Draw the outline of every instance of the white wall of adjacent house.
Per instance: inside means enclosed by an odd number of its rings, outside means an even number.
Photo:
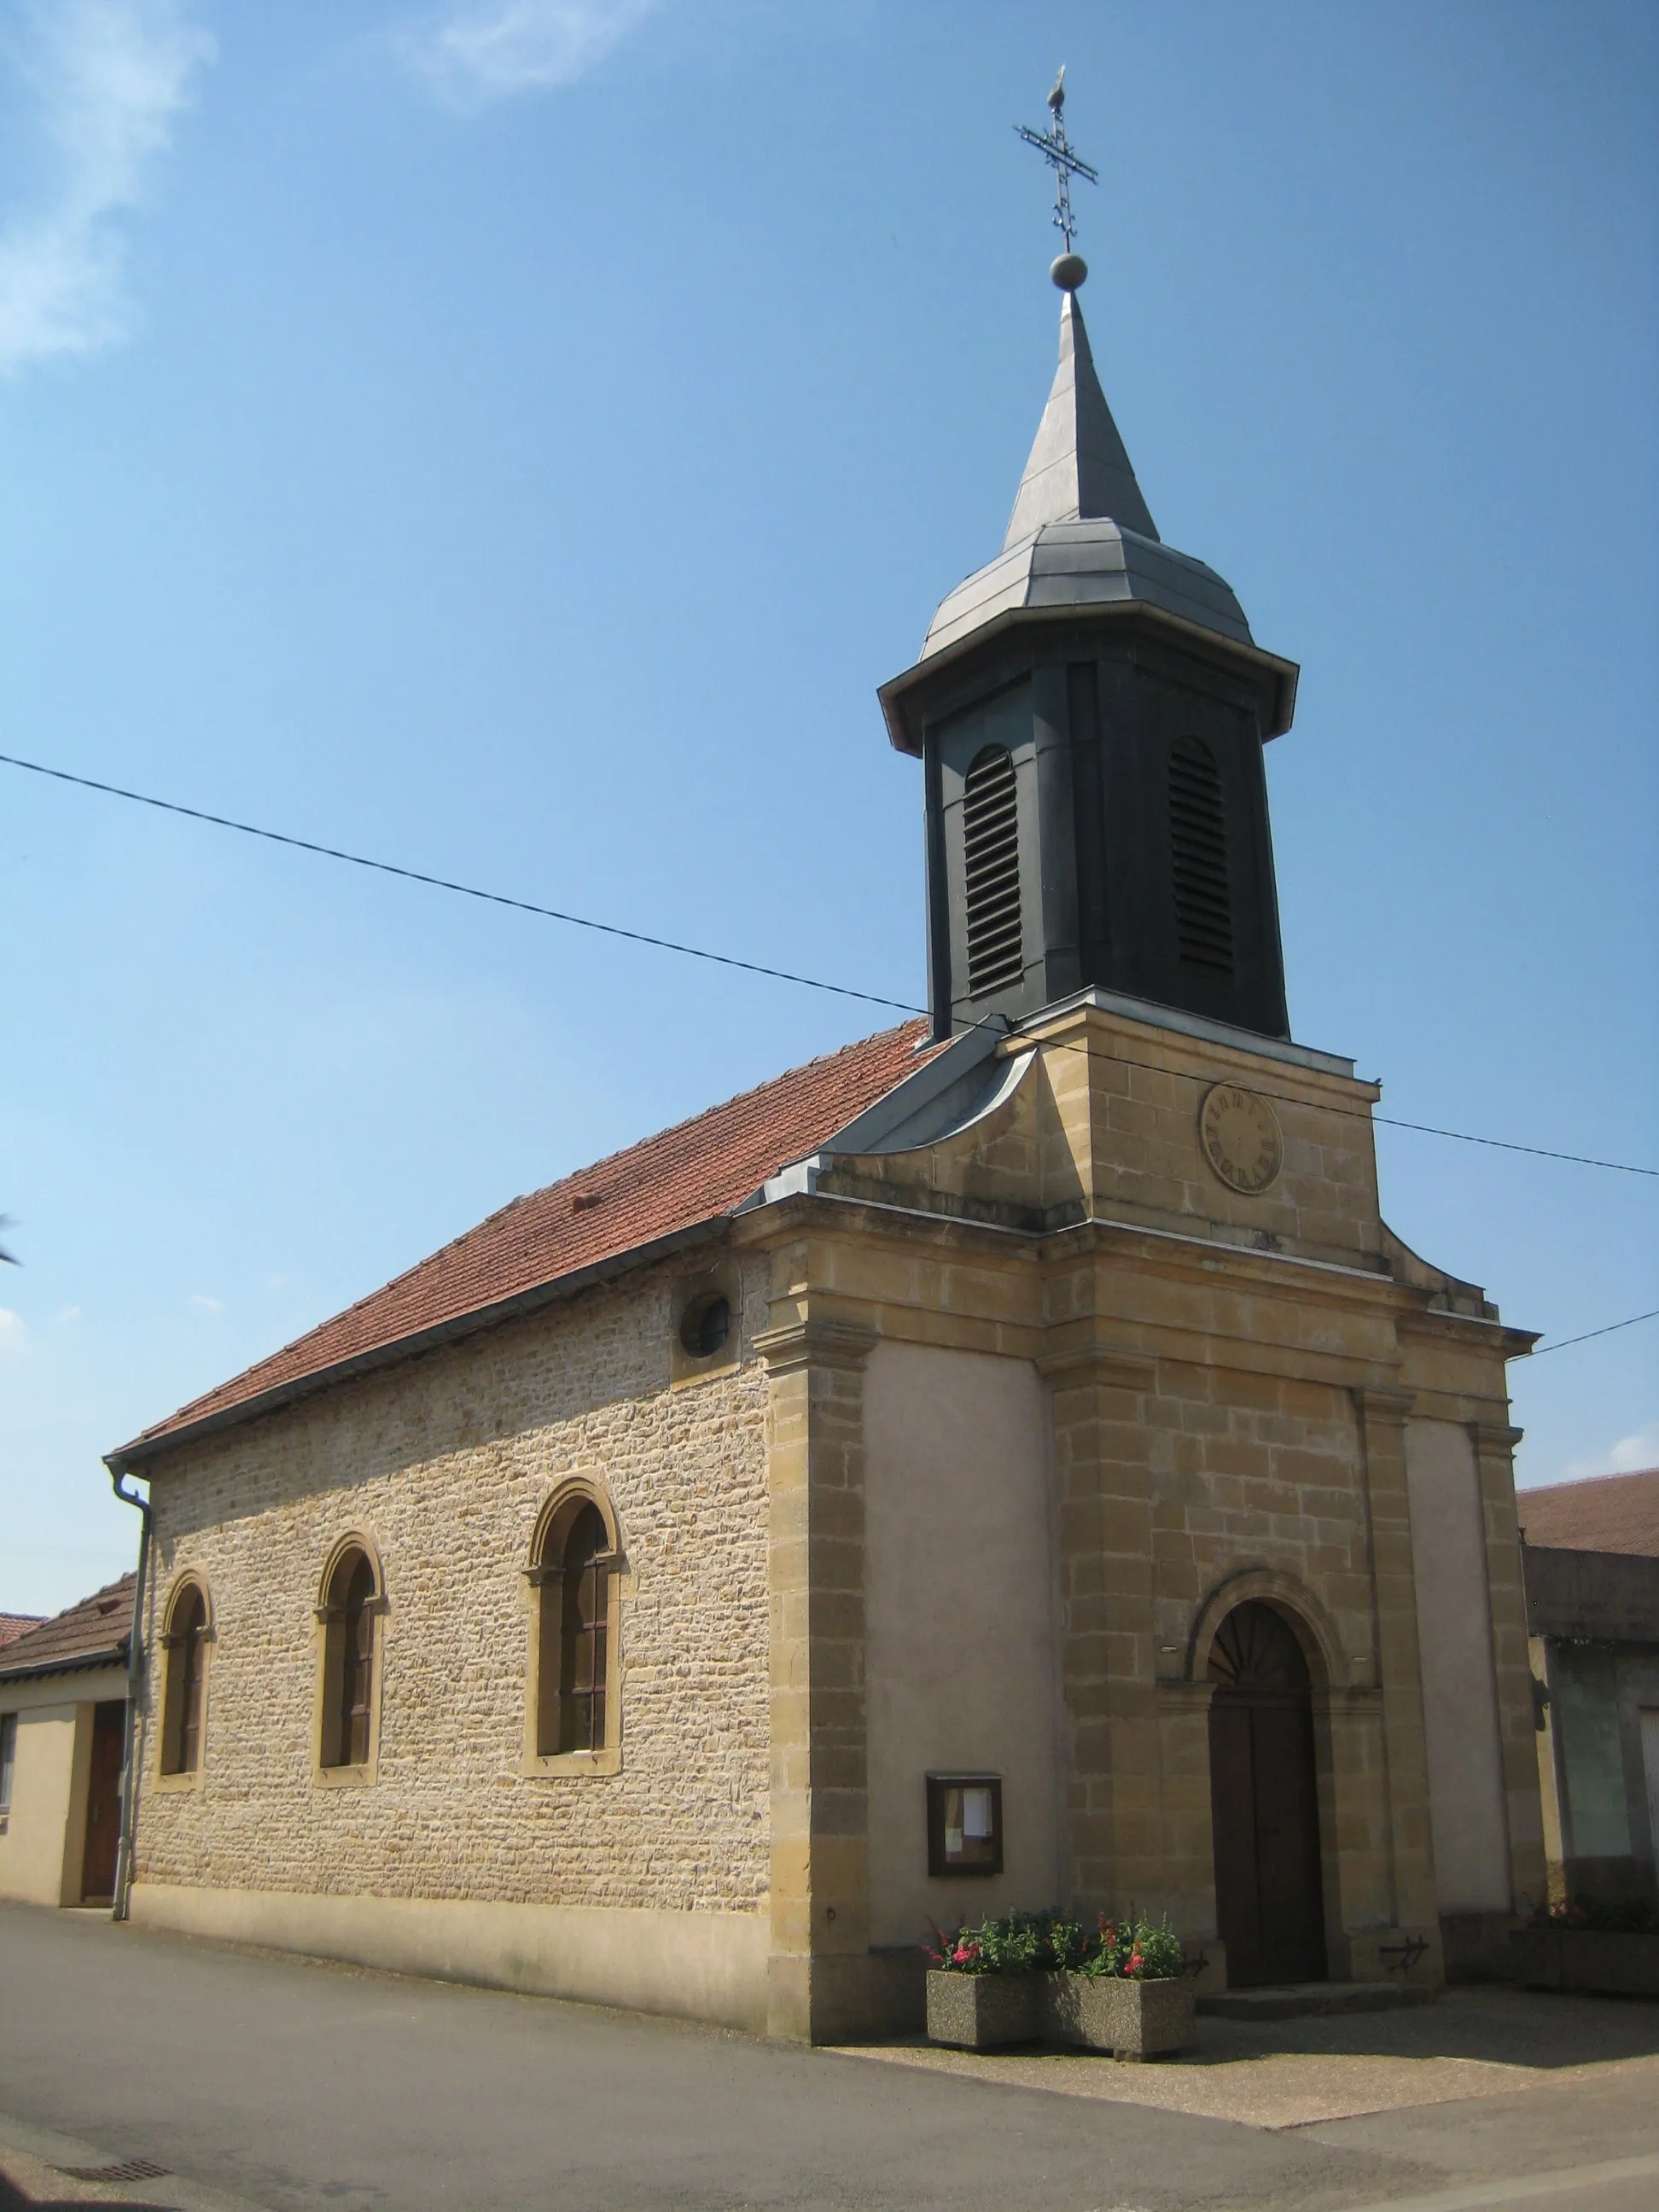
[[[1485,1518],[1474,1439],[1462,1423],[1413,1419],[1407,1424],[1406,1446],[1435,1866],[1440,1911],[1449,1912],[1510,1910],[1509,1851],[1486,1556]]]
[[[9,1805],[0,1820],[0,1897],[58,1906],[80,1902],[94,1714],[97,1702],[125,1697],[125,1674],[112,1668],[0,1685],[0,1712],[15,1715],[16,1726]]]
[[[1047,1394],[1030,1362],[884,1341],[872,1352],[866,1377],[866,1606],[871,1943],[915,1945],[929,1916],[945,1927],[991,1912],[1053,1904],[1060,1895],[1057,1596]],[[1005,1870],[999,1877],[929,1877],[926,1777],[951,1773],[998,1775],[1002,1784]]]

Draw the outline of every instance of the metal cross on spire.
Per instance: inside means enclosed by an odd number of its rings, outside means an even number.
[[[1019,137],[1039,151],[1054,169],[1056,180],[1054,225],[1061,230],[1066,256],[1071,258],[1075,226],[1070,196],[1070,179],[1074,174],[1097,184],[1097,171],[1075,154],[1067,141],[1063,120],[1065,65],[1061,66],[1047,102],[1053,120],[1047,133],[1021,125],[1014,126]]]

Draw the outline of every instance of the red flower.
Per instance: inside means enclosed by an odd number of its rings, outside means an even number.
[[[1132,1954],[1127,1964],[1126,1973],[1132,1975],[1140,1971],[1144,1963],[1141,1955],[1138,1951]]]
[[[979,1945],[964,1943],[957,1946],[953,1954],[954,1961],[961,1966],[969,1963],[979,1955]]]

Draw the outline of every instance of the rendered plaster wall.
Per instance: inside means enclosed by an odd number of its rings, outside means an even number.
[[[10,1809],[0,1834],[0,1896],[52,1905],[79,1903],[94,1708],[98,1699],[125,1698],[126,1679],[117,1670],[102,1670],[88,1674],[49,1677],[40,1681],[0,1686],[0,1711],[17,1713],[18,1723]]]
[[[263,1890],[198,1889],[147,1883],[134,1890],[134,1921],[179,1932],[347,1960],[388,1971],[694,2017],[754,2033],[765,2027],[768,1922],[759,1914],[527,1905],[462,1899],[351,1898]]]
[[[1467,1425],[1451,1421],[1413,1419],[1407,1423],[1407,1453],[1435,1865],[1442,1912],[1507,1911],[1510,1907],[1510,1856],[1486,1571],[1486,1535],[1474,1445]]]
[[[209,1586],[213,1617],[200,1786],[158,1786],[155,1716],[161,1668],[149,1686],[136,1866],[139,1884],[161,1889],[507,1902],[549,1906],[764,1915],[769,1887],[768,1589],[764,1374],[753,1360],[674,1388],[670,1380],[671,1321],[678,1269],[663,1267],[328,1392],[172,1457],[154,1470],[157,1572],[151,1632],[179,1574],[195,1569]],[[621,1764],[617,1774],[524,1772],[529,1595],[524,1576],[538,1512],[556,1486],[577,1475],[603,1483],[614,1504],[624,1558],[617,1647],[622,1672]],[[378,1753],[374,1781],[355,1787],[319,1784],[312,1765],[319,1581],[331,1547],[351,1530],[371,1538],[385,1569]],[[765,1314],[750,1285],[744,1344]]]
[[[1056,1903],[1064,1887],[1058,1747],[1060,1723],[1050,1443],[1045,1391],[1030,1362],[884,1341],[872,1352],[865,1381],[866,1669],[871,1942],[877,1947],[917,1944],[928,1915],[949,1928],[961,1917]],[[1000,1878],[929,1878],[926,1826],[926,1775],[954,1771],[1000,1775],[1003,1784],[1005,1871]]]

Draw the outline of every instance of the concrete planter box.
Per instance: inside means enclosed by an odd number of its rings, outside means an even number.
[[[1041,2033],[1038,1983],[1053,1978],[1032,1973],[972,1974],[931,1969],[927,1975],[927,2019],[928,2039],[936,2044],[971,2050],[984,2050],[1036,2041]]]
[[[1111,2054],[1121,2059],[1148,2059],[1189,2047],[1195,2039],[1195,1991],[1189,1978],[1142,1981],[1066,1972],[969,1975],[935,1970],[927,1974],[927,2035],[934,2044],[978,2051],[1041,2041]]]
[[[1146,2059],[1183,2050],[1195,2041],[1195,1992],[1190,1978],[1140,1980],[1067,1972],[1046,1975],[1043,2031],[1046,2039],[1085,2050],[1109,2051],[1120,2059]]]
[[[1509,1938],[1514,1977],[1524,1986],[1571,1992],[1659,1996],[1659,1935],[1613,1933],[1550,1927],[1517,1929]]]

